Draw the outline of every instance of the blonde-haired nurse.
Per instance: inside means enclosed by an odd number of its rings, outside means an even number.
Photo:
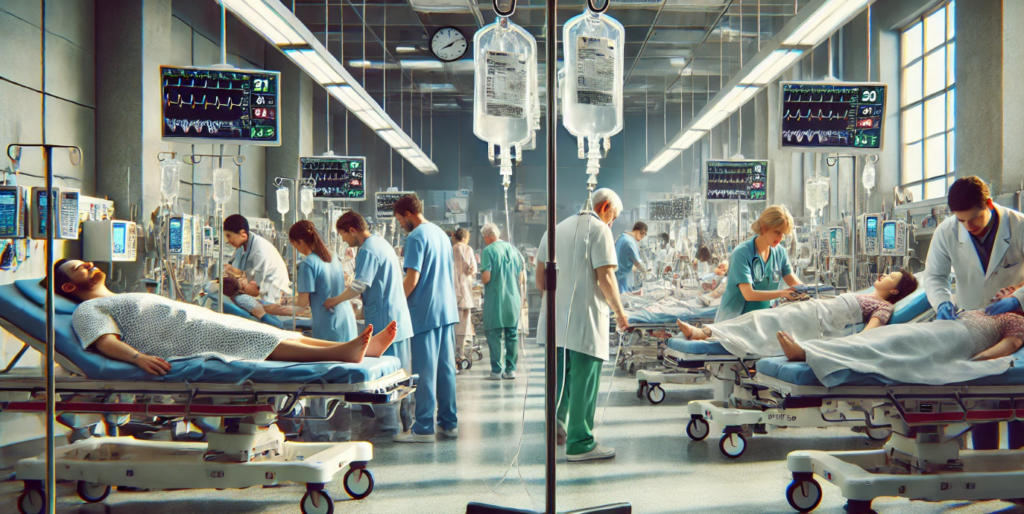
[[[784,205],[774,205],[765,209],[751,227],[754,237],[737,245],[729,258],[728,284],[715,318],[716,324],[752,311],[768,308],[772,300],[781,298],[796,299],[800,295],[792,288],[802,284],[792,272],[787,251],[780,243],[793,230],[794,220]],[[791,287],[779,290],[779,284],[783,281]]]

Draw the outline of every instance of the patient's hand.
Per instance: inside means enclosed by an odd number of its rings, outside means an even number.
[[[257,305],[251,313],[254,317],[258,319],[262,319],[267,313],[263,305]]]
[[[1017,288],[1013,286],[1009,286],[1000,290],[1000,292],[991,300],[991,304],[1001,300],[1009,297],[1013,295]]]
[[[1021,348],[1023,341],[1017,337],[1008,337],[1003,339],[996,344],[971,358],[971,361],[980,361],[996,359],[1012,355]]]
[[[163,376],[171,370],[171,365],[165,360],[161,358],[144,354],[140,354],[131,361],[145,371],[154,375]]]

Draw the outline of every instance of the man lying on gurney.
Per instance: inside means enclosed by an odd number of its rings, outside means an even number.
[[[200,356],[208,356],[227,362],[238,360],[272,360],[294,362],[343,362],[360,363],[364,356],[380,357],[391,344],[396,334],[396,325],[393,321],[381,332],[371,337],[373,326],[369,326],[353,340],[341,343],[314,339],[235,316],[220,314],[199,306],[175,301],[154,294],[142,293],[115,294],[105,287],[106,275],[91,263],[63,259],[54,264],[54,291],[79,304],[72,316],[72,326],[84,348],[92,346],[107,357],[134,364],[151,374],[164,375],[172,369],[169,360]]]
[[[726,350],[735,355],[749,355],[770,356],[780,354],[775,335],[784,330],[793,330],[797,340],[828,339],[848,335],[850,326],[865,322],[864,332],[888,324],[893,313],[895,304],[915,291],[918,284],[912,273],[904,269],[878,278],[871,292],[862,294],[847,293],[833,299],[805,301],[771,309],[756,310],[724,322],[707,325],[700,329],[681,321],[676,322],[683,336],[691,340],[715,339],[719,341]]]

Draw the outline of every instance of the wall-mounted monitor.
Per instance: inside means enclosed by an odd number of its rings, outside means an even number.
[[[379,192],[375,193],[376,207],[376,219],[389,219],[394,218],[394,206],[397,201],[404,196],[414,194],[414,192],[408,191],[399,191],[395,192]]]
[[[280,146],[280,73],[275,71],[161,66],[162,122],[162,138],[166,141],[201,144],[226,144],[272,146]]]
[[[690,219],[693,215],[694,203],[694,196],[685,196],[669,200],[649,202],[649,218],[653,221],[677,221]]]
[[[332,200],[359,201],[366,200],[365,178],[366,168],[366,157],[319,156],[317,157],[300,157],[300,165],[302,178],[316,180],[314,195],[315,199]]]
[[[822,83],[802,82],[781,82],[780,143],[781,149],[790,151],[828,153],[859,154],[874,153],[882,150],[887,89],[886,84],[876,83],[827,82]]]
[[[768,160],[708,160],[706,164],[705,191],[705,199],[712,202],[723,201],[766,201],[768,184]]]

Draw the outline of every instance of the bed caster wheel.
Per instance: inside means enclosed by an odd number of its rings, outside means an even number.
[[[822,499],[822,490],[819,484],[813,479],[807,480],[793,480],[786,489],[786,494],[787,500],[792,508],[802,513],[810,512],[816,508],[820,503]]]
[[[18,512],[21,514],[42,514],[45,509],[45,500],[43,491],[41,489],[31,488],[23,491],[18,500]]]
[[[873,441],[884,441],[888,440],[892,433],[892,429],[889,427],[884,427],[876,428],[866,427],[865,434],[866,432],[867,437]]]
[[[374,478],[372,472],[366,469],[350,469],[344,474],[344,488],[347,494],[354,499],[359,500],[364,499],[372,493],[374,486]]]
[[[638,387],[637,394],[637,398],[639,399],[643,399],[647,392],[647,383],[643,381],[640,381]]]
[[[708,437],[710,430],[709,422],[702,418],[694,418],[696,419],[691,419],[686,428],[687,435],[694,441],[701,441]]]
[[[77,491],[79,498],[88,503],[97,503],[102,501],[108,497],[111,491],[111,486],[83,481],[78,481],[77,487]]]
[[[467,358],[461,358],[459,361],[459,369],[464,371],[467,370],[471,369],[472,365],[472,360],[471,360]]]
[[[302,514],[334,514],[334,501],[325,490],[307,490],[300,502],[300,507]]]
[[[722,436],[719,445],[720,451],[727,457],[731,459],[737,459],[743,455],[747,447],[746,437],[739,433],[727,433]]]
[[[871,507],[872,500],[848,500],[847,504],[843,507],[845,511],[850,514],[878,514]]]
[[[665,390],[659,385],[655,385],[647,391],[647,398],[651,404],[655,405],[659,404],[663,402],[666,396]]]
[[[483,357],[482,351],[478,350],[474,350],[473,352],[475,360],[478,361],[482,361]]]

